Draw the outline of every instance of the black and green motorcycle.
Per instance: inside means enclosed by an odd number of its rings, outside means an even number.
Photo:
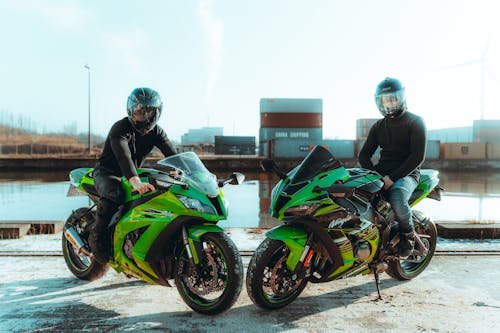
[[[360,168],[347,169],[325,148],[317,145],[299,165],[286,174],[279,169],[273,160],[264,160],[261,165],[265,171],[276,173],[280,179],[272,192],[270,214],[285,223],[268,231],[265,239],[257,248],[249,264],[246,281],[247,291],[253,302],[261,308],[274,309],[286,306],[298,297],[308,282],[321,283],[357,275],[374,273],[379,298],[379,274],[386,272],[392,277],[399,280],[413,279],[425,269],[433,256],[436,246],[437,232],[435,224],[421,212],[413,211],[413,218],[415,229],[415,249],[408,258],[399,258],[397,247],[399,239],[397,222],[394,218],[394,214],[384,195],[382,177],[374,171]],[[421,180],[409,201],[411,208],[426,197],[440,200],[439,172],[434,170],[424,169],[421,173]]]
[[[238,298],[243,282],[243,268],[240,254],[234,243],[216,223],[227,218],[227,203],[221,189],[226,183],[239,184],[244,180],[244,175],[236,172],[225,179],[219,179],[207,170],[197,155],[192,152],[185,152],[162,159],[158,163],[162,170],[150,169],[138,169],[139,177],[155,186],[156,191],[140,196],[123,176],[122,183],[126,196],[125,202],[113,217],[109,226],[113,247],[113,259],[106,264],[102,264],[95,260],[90,250],[88,239],[95,220],[95,206],[79,208],[70,215],[65,224],[62,240],[62,249],[67,266],[76,277],[91,281],[101,277],[110,267],[129,276],[138,278],[152,284],[171,286],[170,280],[174,280],[181,297],[195,311],[205,314],[216,314],[228,309]],[[99,200],[92,175],[93,169],[79,168],[70,172],[71,181],[69,195],[80,194],[87,195],[94,203]]]

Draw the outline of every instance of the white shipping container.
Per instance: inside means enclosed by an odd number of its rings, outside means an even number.
[[[446,160],[450,160],[457,159],[461,160],[468,159],[479,159],[483,160],[486,159],[486,143],[479,143],[481,142],[473,143],[466,142],[464,143],[444,143],[444,149],[443,154],[445,155],[442,157]]]

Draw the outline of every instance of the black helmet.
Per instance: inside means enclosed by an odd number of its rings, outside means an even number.
[[[144,135],[149,131],[153,129],[160,117],[163,105],[160,95],[155,90],[148,88],[135,88],[127,99],[127,111],[129,120],[135,130],[142,135]]]
[[[375,98],[376,104],[380,112],[384,117],[388,117],[392,118],[397,116],[406,111],[406,106],[405,89],[402,84],[398,79],[386,77],[383,81],[379,83],[376,89]]]

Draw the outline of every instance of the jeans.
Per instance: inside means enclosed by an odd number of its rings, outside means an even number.
[[[406,176],[395,181],[391,188],[389,190],[389,201],[395,214],[395,220],[399,222],[399,233],[408,233],[414,230],[412,218],[412,214],[411,209],[408,203],[412,193],[416,188],[418,184],[414,178],[410,176]]]

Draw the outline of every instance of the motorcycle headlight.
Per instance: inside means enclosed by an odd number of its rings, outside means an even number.
[[[287,209],[285,212],[286,215],[294,215],[303,216],[310,215],[321,205],[317,204],[303,204],[301,205],[292,207]]]
[[[195,199],[180,195],[177,195],[177,198],[183,203],[186,208],[194,210],[198,212],[212,214],[217,214],[214,208],[207,205],[196,199]]]

